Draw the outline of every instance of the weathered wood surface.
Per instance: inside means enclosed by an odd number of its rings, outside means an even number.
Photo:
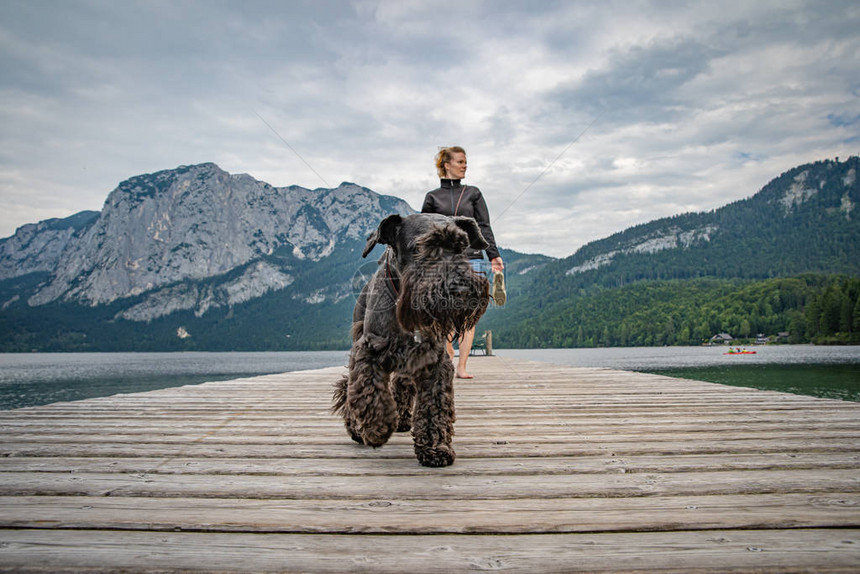
[[[478,356],[469,364],[477,379],[456,382],[456,464],[444,469],[422,468],[414,459],[409,434],[397,435],[382,449],[362,448],[349,440],[339,420],[328,413],[332,385],[343,368],[321,369],[0,412],[0,571],[164,571],[453,572],[473,570],[532,572],[603,571],[860,572],[860,404],[739,388],[614,370],[574,368]]]

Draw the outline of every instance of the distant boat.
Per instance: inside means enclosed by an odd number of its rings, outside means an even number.
[[[741,350],[742,349],[731,349],[727,352],[722,354],[727,355],[740,355],[757,354],[757,352],[755,351],[749,351],[745,349]]]

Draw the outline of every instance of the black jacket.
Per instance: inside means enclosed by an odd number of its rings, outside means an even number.
[[[485,249],[490,260],[500,256],[490,224],[489,212],[484,199],[479,189],[473,186],[462,185],[460,180],[442,179],[440,188],[427,193],[421,211],[425,213],[436,213],[448,216],[465,216],[474,218],[478,224],[484,238],[490,246]],[[469,248],[466,255],[471,259],[483,259],[482,251]]]

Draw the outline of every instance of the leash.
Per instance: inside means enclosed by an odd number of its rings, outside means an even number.
[[[466,188],[466,184],[462,184],[460,194],[456,205],[453,211],[453,216],[456,216]],[[453,195],[453,189],[451,189],[450,193],[451,205],[454,206]]]

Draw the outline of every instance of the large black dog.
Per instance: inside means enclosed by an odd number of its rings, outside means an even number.
[[[415,214],[404,217],[392,215],[384,219],[369,237],[362,256],[366,257],[376,244],[388,245],[375,273],[361,291],[354,310],[349,373],[335,384],[332,412],[342,415],[349,435],[356,442],[374,447],[385,445],[393,432],[412,430],[415,454],[422,465],[434,467],[451,465],[456,457],[452,444],[455,420],[453,382],[454,368],[445,348],[446,336],[474,327],[486,309],[489,301],[489,283],[485,276],[474,272],[465,255],[466,247],[481,249],[488,247],[474,219],[466,217],[448,217],[436,214]]]

